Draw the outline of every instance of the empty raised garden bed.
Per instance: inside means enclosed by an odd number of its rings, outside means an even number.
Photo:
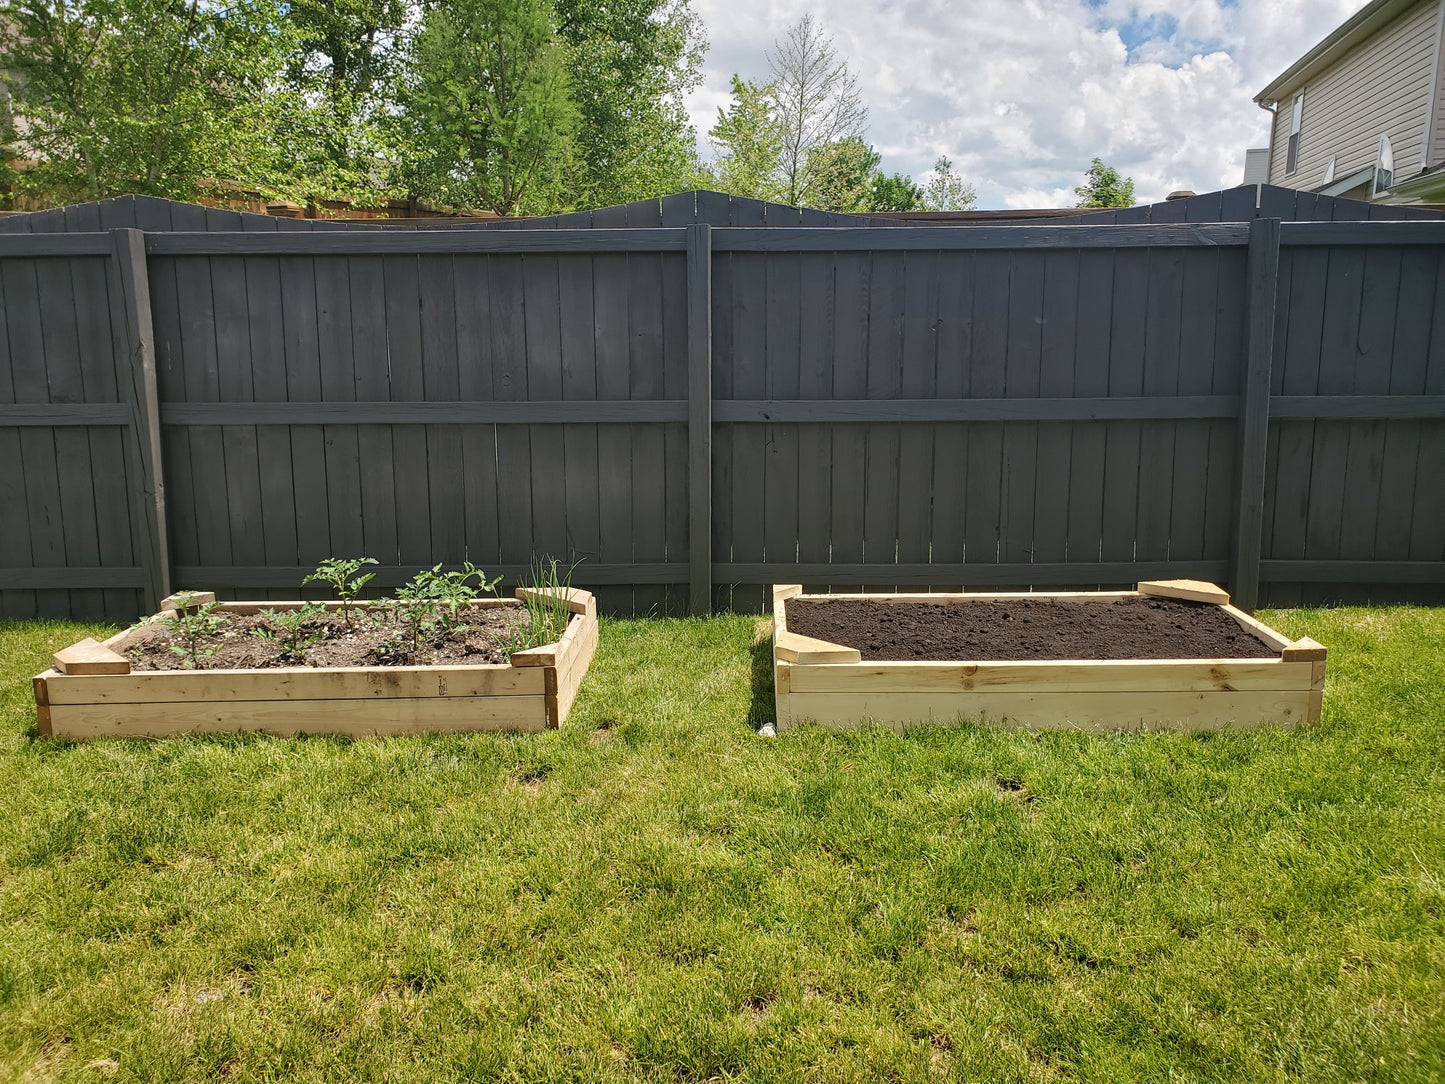
[[[481,731],[537,731],[562,725],[598,645],[596,600],[586,591],[562,588],[570,614],[563,635],[554,643],[509,654],[507,662],[474,664],[329,666],[271,666],[264,668],[135,669],[126,654],[151,626],[141,622],[100,644],[88,640],[56,653],[55,666],[34,678],[40,734],[83,741],[96,738],[258,732],[284,736],[301,734],[358,736]],[[301,602],[238,602],[217,604],[215,612],[240,618],[303,607]],[[519,588],[516,599],[485,599],[470,604],[475,610],[521,609],[528,590]]]
[[[1217,730],[1269,724],[1295,725],[1320,718],[1327,649],[1309,638],[1293,641],[1229,604],[1229,595],[1214,585],[1192,581],[1140,582],[1137,591],[855,595],[808,595],[798,586],[774,587],[774,663],[779,730],[808,720],[838,730],[879,723],[900,731],[916,725],[980,721],[1036,729],[1074,728],[1097,733],[1139,730]]]

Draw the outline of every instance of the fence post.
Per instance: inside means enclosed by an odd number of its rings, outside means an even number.
[[[711,550],[712,546],[712,367],[711,288],[711,225],[700,223],[687,226],[688,364],[689,563],[690,613],[709,614],[712,604]]]
[[[1273,218],[1250,220],[1246,276],[1247,344],[1240,400],[1239,475],[1235,549],[1231,583],[1232,600],[1243,610],[1253,611],[1258,604],[1270,395],[1277,297],[1281,219]]]
[[[132,408],[125,445],[126,471],[131,493],[133,533],[140,543],[142,561],[147,573],[145,590],[147,610],[154,613],[160,600],[171,593],[171,588],[153,328],[143,231],[126,228],[110,230],[115,268],[110,290],[113,327],[124,352],[124,361],[117,357],[117,380],[122,399]]]

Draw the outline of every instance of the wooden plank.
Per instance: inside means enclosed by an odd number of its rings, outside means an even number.
[[[1283,226],[1280,243],[1291,246],[1356,246],[1417,244],[1430,245],[1445,243],[1445,222],[1403,221],[1356,221],[1348,222],[1286,222]]]
[[[1170,693],[1180,691],[1307,691],[1312,685],[1311,660],[1275,660],[1207,659],[1179,660],[1028,661],[963,663],[951,662],[867,662],[846,666],[795,666],[792,675],[792,691],[840,693],[979,692],[1058,693],[1116,691]]]
[[[694,614],[707,614],[712,610],[712,383],[712,270],[711,225],[701,223],[688,227],[687,272],[688,393],[688,503],[689,611]]]
[[[1421,394],[1392,394],[1310,395],[1286,395],[1273,397],[1270,404],[1272,416],[1284,418],[1347,420],[1437,420],[1445,416],[1445,396]],[[1380,315],[1391,315],[1393,306],[1381,305],[1375,312]],[[1411,311],[1401,304],[1400,320]]]
[[[597,399],[597,370],[594,325],[594,285],[592,257],[568,256],[559,258],[561,381],[563,399],[576,400],[581,405],[591,405]],[[563,427],[564,461],[562,484],[565,492],[566,552],[583,566],[601,560],[598,454],[598,427],[591,424],[574,424]]]
[[[1112,298],[1113,323],[1111,328],[1108,391],[1110,395],[1138,396],[1143,391],[1148,333],[1147,319],[1140,319],[1140,300],[1149,297],[1150,253],[1125,249],[1115,253],[1114,291]],[[1120,422],[1107,426],[1102,525],[1101,552],[1104,561],[1134,560],[1139,536],[1139,487],[1141,472],[1141,423]]]
[[[1227,571],[1227,561],[1170,561],[1162,562],[1117,561],[1113,562],[1012,563],[982,562],[893,564],[886,569],[888,578],[898,584],[929,585],[969,583],[979,585],[1053,585],[1114,584],[1134,581],[1139,577],[1162,578],[1182,573],[1191,578],[1218,579]],[[835,586],[864,585],[877,582],[877,566],[871,562],[836,562],[826,563],[715,563],[714,578],[736,583],[765,584],[783,580],[812,584],[830,582]]]
[[[0,259],[13,259],[33,257],[66,257],[92,255],[109,255],[111,250],[110,238],[105,232],[88,233],[53,233],[0,235]]]
[[[85,679],[54,677],[48,680],[51,702],[66,705],[140,705],[158,703],[249,701],[368,700],[399,698],[462,698],[542,695],[545,683],[539,668],[519,668],[503,665],[459,666],[313,668],[291,667],[260,671],[226,669],[131,672],[125,671],[96,671],[129,676]]]
[[[0,470],[0,570],[0,613],[8,618],[27,619],[36,616],[36,594],[28,579],[34,563],[29,529],[25,474],[23,470]],[[24,362],[18,360],[12,347],[9,329],[9,316],[12,304],[6,289],[7,275],[0,268],[0,404],[14,404],[16,396],[14,374]],[[0,461],[12,465],[22,462],[22,448],[19,430],[0,426]],[[0,226],[14,224],[21,215],[0,220]]]
[[[1006,392],[1007,368],[1008,311],[1012,262],[1008,253],[981,252],[975,258],[971,358],[968,395],[980,398],[1002,398]],[[968,434],[966,489],[965,564],[982,566],[977,575],[989,575],[987,567],[1003,560],[1000,551],[1004,509],[1002,485],[1003,473],[1003,426],[991,423],[981,423],[970,428]],[[972,572],[963,577],[944,576],[943,583],[992,582],[976,580]]]
[[[677,400],[567,402],[563,400],[521,401],[394,402],[390,401],[261,403],[208,403],[165,405],[160,416],[164,425],[353,424],[416,425],[499,425],[632,424],[686,421],[686,400]]]
[[[340,232],[287,233],[199,233],[177,232],[149,235],[146,251],[159,255],[266,255],[297,254],[365,256],[482,253],[505,255],[579,253],[683,252],[685,245],[684,229],[596,229],[509,231],[491,229],[420,230],[368,229]],[[70,242],[70,249],[85,250],[86,241]],[[38,247],[32,238],[28,247]]]
[[[554,598],[559,594],[565,597],[568,610],[575,614],[596,614],[596,602],[592,593],[578,588],[563,587],[556,591],[527,587],[515,588],[515,598],[524,600],[531,599],[541,600]]]
[[[630,318],[627,258],[620,255],[597,255],[593,261],[595,366],[596,398],[616,401],[630,399]],[[598,486],[600,562],[612,564],[633,560],[632,528],[633,487],[632,468],[633,444],[631,427],[610,427],[596,429]],[[634,596],[630,586],[599,592],[599,604],[608,612],[634,613]],[[602,221],[617,222],[616,217]]]
[[[1045,253],[1019,252],[1013,253],[1008,304],[1009,322],[1005,371],[1005,396],[1037,397],[1040,393],[1042,333],[1044,321]],[[1032,423],[1003,426],[1002,445],[1003,457],[999,562],[1028,562],[1034,558],[1035,524],[1034,520],[1039,428]]]
[[[1311,691],[1295,692],[1148,692],[956,693],[789,693],[789,719],[780,721],[780,727],[811,721],[830,729],[854,729],[878,723],[901,731],[924,725],[944,725],[979,721],[1030,730],[1072,729],[1095,734],[1149,731],[1189,732],[1244,729],[1264,725],[1294,726],[1308,719]]]
[[[567,655],[559,664],[557,671],[557,688],[555,696],[555,710],[549,721],[552,726],[559,727],[565,722],[599,644],[599,631],[594,612],[585,623]]]
[[[772,588],[772,597],[774,613],[778,614],[778,604],[790,598],[797,597],[803,593],[803,586],[796,584],[774,584]]]
[[[1230,603],[1230,595],[1215,584],[1203,581],[1184,579],[1143,581],[1138,584],[1138,590],[1141,594],[1149,596],[1175,598],[1225,605]]]
[[[1271,648],[1282,651],[1292,645],[1292,641],[1234,605],[1225,605],[1220,607],[1238,622],[1241,627],[1253,634]]]
[[[1178,249],[1150,250],[1148,292],[1144,302],[1145,326],[1142,389],[1146,396],[1178,396],[1181,366],[1185,259],[1197,253]],[[1174,470],[1175,423],[1149,421],[1141,424],[1139,441],[1141,462],[1137,503],[1136,560],[1161,560],[1170,557],[1170,529],[1174,501],[1184,496],[1176,493]],[[1182,215],[1184,208],[1180,204],[1175,211]]]
[[[940,268],[941,254],[933,252],[908,253],[904,267],[899,358],[899,393],[910,398],[930,399],[938,395],[938,357],[937,330],[939,315]],[[897,491],[897,533],[896,560],[906,562],[930,561],[933,526],[936,425],[928,424],[900,425],[898,433],[898,471],[894,485]]]
[[[974,282],[974,255],[966,252],[940,254],[936,343],[937,361],[935,388],[941,402],[947,399],[962,400],[968,393],[972,361]],[[934,425],[933,513],[930,540],[930,561],[959,564],[965,559],[966,492],[969,427],[955,422]]]
[[[382,257],[386,302],[386,339],[391,400],[415,402],[426,398],[423,369],[419,258],[404,256]],[[413,426],[392,425],[392,442],[399,563],[429,566],[438,559],[433,555],[426,429]]]
[[[393,736],[414,734],[501,731],[539,732],[546,728],[545,704],[541,696],[505,696],[480,698],[391,698],[371,700],[278,700],[164,703],[122,706],[116,704],[51,706],[52,736],[78,741],[110,737],[167,737],[187,735],[261,732],[283,737],[300,735]]]
[[[356,375],[353,353],[350,266],[344,257],[312,260],[315,289],[319,399],[329,404],[356,399]],[[324,445],[323,464],[326,483],[325,517],[328,527],[329,553],[338,557],[361,556],[366,552],[362,502],[361,457],[358,429],[346,424],[323,424],[322,429]]]
[[[1247,237],[1243,224],[1191,223],[1168,223],[1133,226],[902,226],[881,230],[869,227],[802,228],[781,230],[769,228],[734,228],[718,234],[713,245],[717,251],[745,252],[866,251],[872,252],[982,250],[1157,247],[1175,245],[1245,245]]]
[[[555,255],[527,255],[522,266],[526,397],[561,401],[563,389],[559,263]],[[574,560],[568,549],[568,528],[565,477],[564,430],[553,426],[534,426],[526,431],[530,455],[531,550],[541,560],[557,559],[565,567]]]
[[[626,256],[629,318],[629,399],[645,401],[662,399],[666,393],[665,342],[663,302],[663,255],[636,253]],[[666,560],[667,486],[666,441],[663,426],[647,424],[632,427],[632,510],[631,539],[633,560],[653,562]],[[666,590],[660,586],[638,585],[632,594],[635,614],[662,614],[666,601]],[[626,225],[657,228],[661,216],[657,200],[628,204]],[[674,273],[685,271],[679,266]]]
[[[1038,354],[1038,394],[1051,397],[1071,397],[1074,393],[1081,253],[1072,250],[1048,253],[1045,257],[1040,308],[1041,323]],[[1032,514],[1033,537],[1029,555],[1030,561],[1067,561],[1069,493],[1073,424],[1035,426],[1036,471]]]
[[[281,257],[278,262],[284,344],[285,395],[288,400],[317,401],[323,399],[318,295],[314,261],[308,257]],[[316,564],[336,552],[330,546],[329,501],[326,434],[323,425],[291,426],[286,434],[290,444],[297,553],[298,564]]]
[[[375,259],[352,258],[349,262],[350,301],[354,398],[374,402],[390,399],[390,384],[386,329],[386,287],[382,264]],[[363,538],[360,553],[378,559],[383,565],[399,563],[399,540],[396,503],[397,480],[394,471],[392,426],[377,424],[360,426],[357,432]]]
[[[658,257],[662,267],[662,288],[663,340],[662,344],[663,398],[673,400],[689,396],[689,295],[687,255],[664,254]],[[663,426],[664,448],[664,554],[668,561],[690,560],[689,543],[689,432],[686,423]],[[680,198],[660,200],[662,228],[690,226],[696,222],[695,193],[683,193]],[[662,612],[670,616],[680,616],[690,612],[691,596],[690,584],[677,584],[666,587]],[[710,581],[710,560],[706,564]]]
[[[566,653],[572,643],[581,633],[588,620],[587,614],[574,614],[562,635],[555,642],[528,649],[512,652],[510,656],[511,664],[515,667],[554,667]]]
[[[1327,657],[1327,648],[1310,637],[1304,637],[1282,649],[1281,658],[1286,662],[1307,661],[1312,663],[1325,661]]]
[[[1102,398],[1109,393],[1109,357],[1111,348],[1114,271],[1113,254],[1106,250],[1080,253],[1077,318],[1073,373],[1073,395],[1077,397]],[[1071,434],[1066,560],[1079,562],[1100,560],[1102,542],[1107,426],[1074,426]]]
[[[799,398],[801,383],[802,270],[801,257],[790,252],[767,255],[763,270],[766,286],[764,337],[764,363],[766,394],[771,398]],[[765,551],[768,560],[796,558],[799,526],[799,427],[783,423],[761,426],[764,467],[760,479]]]
[[[784,628],[775,631],[774,638],[775,658],[790,663],[822,664],[833,663],[858,663],[862,658],[857,649],[792,632]]]
[[[1174,384],[1176,395],[1208,394],[1213,390],[1218,347],[1216,333],[1220,303],[1220,253],[1227,250],[1186,251],[1183,269],[1178,355]],[[1208,514],[1211,422],[1191,419],[1171,425],[1172,445],[1168,452],[1172,465],[1168,524],[1169,556],[1199,560],[1206,555],[1206,519]],[[1226,551],[1216,550],[1210,556],[1220,556]],[[1229,359],[1232,366],[1239,364],[1235,358]],[[1218,199],[1213,206],[1218,214]]]
[[[128,660],[108,648],[104,647],[92,638],[87,637],[73,645],[54,653],[52,657],[55,668],[65,675],[115,675],[128,674],[131,668]]]
[[[767,395],[767,258],[757,253],[734,253],[730,259],[731,341],[731,395],[756,399]],[[731,429],[731,483],[730,500],[731,552],[733,561],[766,562],[764,483],[767,433],[763,427],[734,425]],[[739,584],[732,591],[732,610],[755,613],[763,611],[762,593],[756,585]],[[735,201],[734,211],[747,211],[749,206]]]
[[[54,400],[80,402],[88,397],[82,370],[79,316],[71,276],[73,260],[37,261],[38,312],[44,352],[45,378],[49,396]],[[69,427],[52,430],[49,436],[52,443],[59,502],[59,527],[63,542],[64,564],[69,567],[94,567],[100,563],[96,513],[97,499],[109,496],[103,488],[98,494],[93,477],[89,433]],[[64,613],[69,617],[95,620],[103,617],[104,602],[99,590],[70,589]],[[111,344],[107,333],[99,344],[108,359]],[[117,480],[124,486],[124,476]]]
[[[28,428],[16,432],[8,462],[12,469],[1,472],[14,478],[6,487],[16,528],[9,556],[18,565],[65,568],[60,512],[59,484],[52,431]],[[5,397],[13,401],[45,403],[49,398],[35,261],[11,259],[0,262],[0,289],[6,333],[8,386]],[[65,591],[53,593],[30,589],[23,594],[7,595],[7,609],[17,617],[67,617],[70,599]]]
[[[473,401],[493,398],[490,272],[488,257],[459,255],[453,259],[453,269],[459,397]],[[464,541],[467,558],[490,571],[501,561],[498,506],[496,430],[491,426],[471,425],[461,429]]]

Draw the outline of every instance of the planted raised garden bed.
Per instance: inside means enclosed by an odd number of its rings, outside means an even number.
[[[1074,728],[1097,733],[1140,730],[1217,730],[1318,720],[1321,708],[1327,649],[1309,638],[1293,641],[1229,604],[1229,596],[1215,585],[1190,581],[1140,582],[1137,591],[910,595],[807,595],[797,586],[774,587],[774,663],[779,730],[808,720],[838,730],[879,723],[900,731],[916,725],[979,721],[1036,729]]]
[[[395,639],[364,648],[380,659],[373,665],[318,665],[278,665],[263,643],[220,644],[210,658],[224,662],[228,653],[242,652],[254,666],[218,668],[176,652],[176,669],[141,669],[164,664],[165,654],[155,643],[157,622],[176,615],[175,605],[191,608],[214,601],[213,595],[193,595],[167,607],[155,619],[135,625],[104,642],[84,641],[55,654],[55,666],[34,678],[40,734],[71,739],[257,732],[286,736],[301,734],[358,736],[480,731],[537,731],[562,725],[598,644],[596,599],[586,591],[559,587],[569,614],[563,634],[553,643],[511,653],[497,647],[505,638],[487,635],[488,626],[526,618],[523,600],[553,593],[520,588],[515,599],[478,599],[465,604],[462,615],[475,614],[477,634],[469,642],[464,632],[430,648],[423,657],[471,659],[499,655],[501,662],[386,663]],[[267,611],[284,614],[317,605],[299,602],[217,603],[211,612],[233,623],[237,636],[248,636],[257,617]],[[341,603],[324,603],[331,615],[343,609]]]

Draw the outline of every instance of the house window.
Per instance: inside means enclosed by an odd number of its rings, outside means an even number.
[[[1301,91],[1294,96],[1292,107],[1288,143],[1286,169],[1287,175],[1296,172],[1298,165],[1298,152],[1300,136],[1304,93]]]
[[[1387,136],[1381,136],[1377,157],[1375,176],[1374,195],[1379,196],[1393,185],[1393,176],[1394,168],[1392,147]]]

